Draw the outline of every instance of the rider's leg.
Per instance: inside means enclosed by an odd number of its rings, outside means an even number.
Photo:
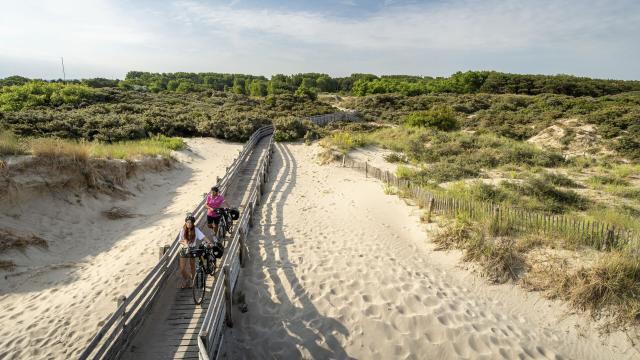
[[[190,269],[191,271],[190,276],[190,280],[195,274],[195,260],[194,258],[190,258]]]
[[[220,216],[213,218],[213,232],[216,237],[217,237],[219,224],[220,220]],[[216,239],[219,241],[222,239]]]
[[[179,267],[181,278],[180,284],[180,288],[184,288],[186,283],[190,277],[190,275],[187,270],[187,258],[184,258],[180,257],[179,260]]]
[[[213,225],[214,219],[214,218],[208,215],[207,216],[207,227],[213,230],[213,235],[215,235],[215,230]]]

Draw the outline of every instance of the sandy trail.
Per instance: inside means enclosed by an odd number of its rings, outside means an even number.
[[[639,353],[630,347],[624,335],[617,333],[604,340],[584,325],[584,316],[569,315],[561,303],[548,301],[511,285],[491,286],[484,279],[458,266],[460,254],[455,252],[435,252],[429,243],[416,208],[408,206],[398,197],[384,194],[380,183],[353,171],[335,166],[319,166],[315,160],[316,146],[277,144],[267,195],[261,210],[260,221],[248,239],[250,258],[240,277],[238,290],[244,293],[248,308],[247,314],[234,310],[234,327],[226,331],[224,357],[234,359],[269,358],[280,359],[344,359],[348,358],[377,359],[636,359]]]
[[[102,320],[115,309],[115,298],[130,292],[158,260],[158,246],[171,243],[182,223],[186,212],[192,210],[215,180],[216,176],[221,176],[243,145],[210,139],[186,139],[190,148],[176,155],[181,160],[176,169],[158,173],[139,174],[138,178],[128,182],[128,188],[136,196],[121,200],[102,195],[95,196],[65,192],[45,194],[20,205],[0,204],[0,223],[3,227],[33,232],[49,241],[49,250],[30,249],[24,254],[18,252],[2,255],[15,260],[18,266],[14,273],[0,272],[0,359],[63,359],[75,357],[96,332]],[[127,208],[139,216],[130,219],[108,220],[100,213],[113,206]]]

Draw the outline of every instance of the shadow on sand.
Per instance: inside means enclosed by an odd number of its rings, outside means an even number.
[[[238,357],[253,357],[243,351],[243,348],[255,354],[271,354],[273,358],[306,358],[311,357],[317,359],[351,359],[336,337],[337,333],[345,337],[350,334],[343,324],[333,318],[321,315],[308,296],[307,292],[296,275],[295,266],[289,259],[287,246],[293,243],[293,239],[284,237],[284,206],[296,185],[297,173],[297,164],[286,144],[276,144],[268,187],[268,194],[264,201],[260,230],[249,242],[249,260],[247,269],[241,274],[243,289],[249,308],[249,314],[236,313],[235,318],[240,320],[232,344],[226,350]],[[266,269],[268,279],[263,278]],[[244,340],[250,340],[252,344],[246,344]],[[261,249],[265,254],[260,257]],[[268,339],[277,339],[266,343]],[[253,341],[263,341],[257,344]]]

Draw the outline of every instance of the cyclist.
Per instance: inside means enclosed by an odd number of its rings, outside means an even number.
[[[185,223],[182,228],[180,234],[179,242],[182,247],[180,252],[179,265],[179,269],[181,277],[179,287],[183,289],[191,286],[192,277],[195,272],[195,259],[190,256],[189,252],[196,248],[196,244],[200,241],[204,244],[210,245],[212,243],[195,224],[196,218],[192,215],[188,215],[185,219]],[[187,263],[189,263],[190,273],[187,268]]]
[[[207,196],[205,205],[207,209],[207,226],[213,230],[214,237],[217,234],[219,222],[220,222],[220,215],[214,210],[222,207],[225,205],[229,207],[224,198],[219,192],[219,188],[215,185],[211,190]],[[217,239],[218,242],[221,239]]]

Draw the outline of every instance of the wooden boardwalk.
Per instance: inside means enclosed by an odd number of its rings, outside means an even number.
[[[201,305],[194,305],[190,289],[177,289],[177,272],[173,271],[166,284],[159,295],[158,302],[147,316],[141,329],[136,335],[122,355],[122,359],[197,359],[199,354],[197,340],[211,297],[211,286],[213,282],[213,277],[208,277],[207,284],[207,295]],[[242,214],[249,195],[250,191],[260,179],[258,164],[259,160],[268,150],[269,138],[265,137],[258,143],[244,162],[240,164],[239,171],[224,194],[228,204],[239,208]],[[212,235],[209,229],[203,229],[206,235]]]

